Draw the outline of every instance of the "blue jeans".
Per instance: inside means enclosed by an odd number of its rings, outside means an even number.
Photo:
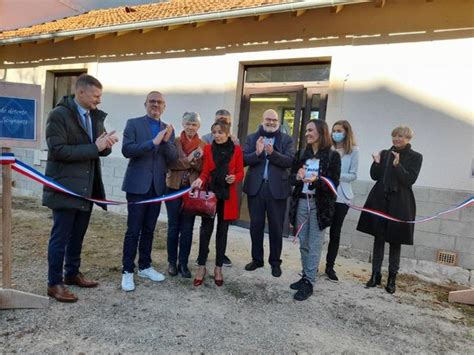
[[[166,204],[168,219],[167,247],[168,257],[168,263],[176,265],[177,261],[181,265],[187,266],[189,255],[191,250],[194,224],[195,220],[195,216],[182,213],[181,206],[182,208],[182,198],[167,201]],[[175,189],[168,189],[168,194],[179,191]],[[178,254],[178,248],[179,250],[179,257]]]
[[[122,272],[128,272],[133,273],[135,268],[135,260],[138,248],[139,259],[138,260],[138,266],[140,270],[146,269],[151,266],[151,255],[154,233],[161,206],[161,203],[151,203],[149,204],[128,205],[127,230],[125,234],[123,248]],[[126,198],[128,202],[137,202],[152,198],[157,197],[153,185],[147,194],[135,194],[127,193]]]
[[[314,283],[316,281],[316,277],[320,261],[323,242],[324,231],[320,229],[317,219],[315,199],[311,198],[312,199],[300,199],[298,203],[296,221],[298,227],[305,222],[299,234],[302,269],[303,276]]]
[[[73,277],[78,274],[81,262],[81,255],[83,240],[88,227],[92,210],[92,206],[89,211],[72,210],[53,210],[53,225],[48,246],[48,285],[51,287],[63,283],[63,263],[66,277]]]

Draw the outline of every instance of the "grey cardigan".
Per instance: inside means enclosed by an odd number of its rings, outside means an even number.
[[[357,175],[359,159],[359,150],[357,146],[354,146],[352,152],[349,154],[344,154],[341,158],[341,170],[340,181],[339,185],[337,189],[338,194],[337,203],[350,203],[354,196],[351,183],[357,179]]]

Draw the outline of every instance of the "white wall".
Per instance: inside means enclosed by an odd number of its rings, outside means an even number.
[[[207,132],[216,110],[225,106],[235,113],[233,131],[236,132],[240,97],[238,75],[240,64],[266,60],[332,57],[332,62],[327,120],[329,124],[340,118],[348,119],[353,124],[361,150],[360,179],[370,180],[368,173],[371,162],[370,153],[391,146],[390,133],[392,128],[400,124],[406,124],[414,128],[413,148],[424,155],[424,162],[417,185],[429,187],[474,191],[474,179],[470,177],[472,160],[474,156],[473,79],[473,59],[474,39],[467,39],[375,45],[355,45],[287,50],[238,53],[214,56],[109,63],[100,61],[82,65],[75,64],[73,68],[86,67],[104,83],[104,94],[101,108],[108,113],[107,127],[122,132],[127,118],[134,117],[144,114],[143,104],[146,93],[151,90],[161,90],[166,97],[167,105],[164,120],[173,123],[179,132],[182,113],[190,110],[200,112],[203,119],[202,134]],[[6,81],[29,82],[45,85],[46,70],[66,69],[72,65],[57,65],[25,69],[8,69],[5,75]],[[113,154],[119,158],[121,149],[116,149]]]

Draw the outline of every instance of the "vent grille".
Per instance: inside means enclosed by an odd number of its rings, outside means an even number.
[[[446,265],[455,266],[457,265],[457,253],[455,252],[448,251],[442,250],[438,250],[437,255],[437,263]]]

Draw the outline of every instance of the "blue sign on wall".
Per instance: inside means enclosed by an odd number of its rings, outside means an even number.
[[[0,139],[11,139],[34,140],[35,136],[36,123],[35,119],[36,101],[33,99],[29,99],[9,97],[4,97],[0,96]]]

